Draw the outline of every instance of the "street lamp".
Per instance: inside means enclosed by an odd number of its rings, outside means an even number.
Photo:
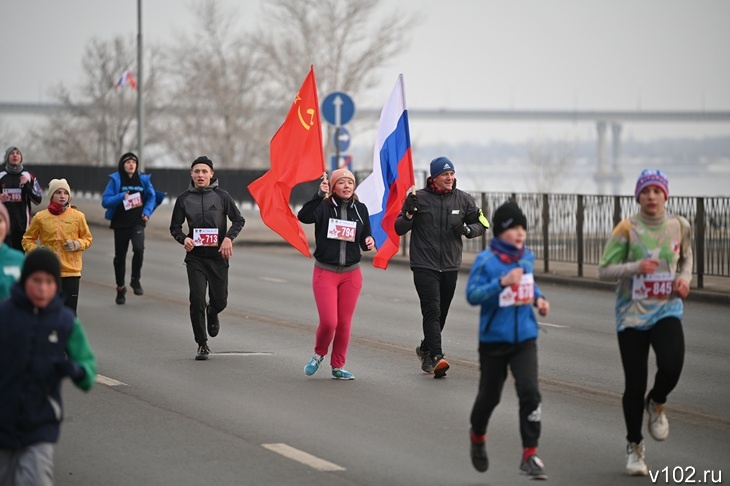
[[[143,106],[143,48],[142,25],[142,0],[137,0],[138,20],[137,51],[137,70],[138,74],[137,83],[137,137],[138,145],[137,149],[138,163],[138,171],[142,173],[144,168],[143,145],[144,140],[143,137],[144,113]]]

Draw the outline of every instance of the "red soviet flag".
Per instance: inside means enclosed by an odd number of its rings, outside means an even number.
[[[258,205],[263,222],[303,254],[311,258],[306,236],[296,216],[289,205],[291,191],[295,185],[321,177],[325,171],[319,105],[313,65],[297,94],[284,122],[270,141],[270,154],[271,168],[268,172],[248,186],[249,191]]]

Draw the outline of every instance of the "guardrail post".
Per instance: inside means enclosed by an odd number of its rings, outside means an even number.
[[[616,227],[616,226],[622,219],[620,201],[620,196],[613,196],[614,203],[613,216],[613,225],[612,229]]]
[[[584,196],[579,194],[577,198],[576,227],[577,260],[578,266],[578,277],[583,277],[584,251]]]
[[[696,220],[695,223],[696,228],[695,235],[695,258],[697,274],[697,285],[699,289],[703,289],[703,283],[705,256],[705,216],[704,197],[698,197],[696,202],[697,206]]]
[[[480,207],[485,214],[486,215],[492,215],[487,205],[487,200],[486,193],[482,192],[481,195],[481,202]],[[481,239],[481,250],[484,251],[487,247],[487,234],[489,229],[482,234]],[[490,223],[491,226],[491,220]]]
[[[542,206],[542,222],[543,250],[544,272],[547,273],[549,272],[549,197],[547,193],[545,193],[542,198],[543,202]]]

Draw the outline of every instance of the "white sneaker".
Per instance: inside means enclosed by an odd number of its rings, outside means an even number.
[[[625,471],[626,474],[632,476],[648,476],[648,467],[645,458],[645,449],[643,441],[637,444],[629,442],[627,446],[627,463]]]
[[[669,423],[665,413],[664,412],[664,404],[658,404],[647,397],[645,408],[649,416],[647,427],[650,434],[656,441],[663,441],[668,437],[669,431]]]

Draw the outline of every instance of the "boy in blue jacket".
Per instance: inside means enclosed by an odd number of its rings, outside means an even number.
[[[541,428],[541,397],[538,381],[537,346],[538,325],[532,307],[533,303],[542,316],[548,315],[550,305],[535,283],[533,273],[534,255],[525,245],[527,230],[527,218],[516,203],[506,202],[495,211],[492,221],[494,235],[489,248],[478,255],[472,267],[467,287],[467,301],[473,305],[480,305],[479,348],[481,374],[478,393],[472,410],[470,435],[472,463],[478,471],[484,472],[489,468],[486,450],[486,431],[491,414],[499,402],[509,366],[515,381],[519,402],[520,431],[523,447],[520,471],[534,479],[547,479],[542,462],[536,454]]]
[[[11,289],[11,296],[0,304],[0,345],[4,351],[0,355],[0,485],[52,485],[54,481],[53,445],[58,441],[63,413],[61,386],[63,378],[69,376],[77,387],[87,391],[96,379],[96,362],[82,326],[73,311],[65,305],[60,293],[60,262],[52,251],[41,248],[28,253],[19,280]]]

